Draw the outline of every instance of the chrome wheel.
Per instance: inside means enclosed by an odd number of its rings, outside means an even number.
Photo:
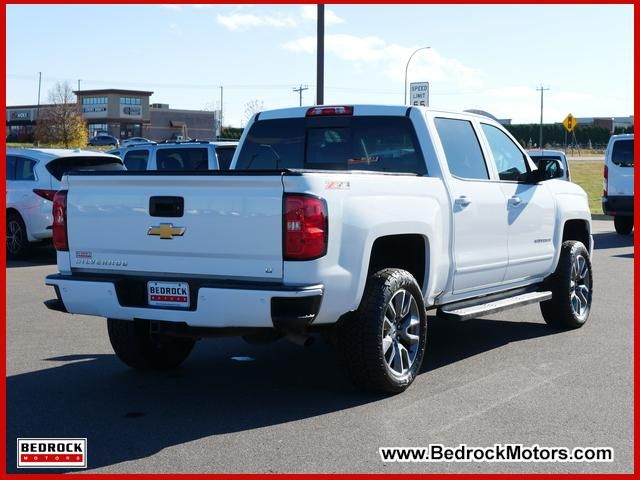
[[[20,252],[24,246],[25,240],[26,242],[25,233],[21,224],[17,219],[10,219],[7,221],[6,234],[6,246],[8,254],[14,255]]]
[[[570,292],[571,306],[576,316],[583,318],[588,314],[591,303],[591,299],[592,281],[587,262],[583,255],[576,255],[572,264],[570,278]]]
[[[406,375],[416,358],[419,349],[420,331],[420,317],[417,302],[413,295],[405,289],[400,289],[392,296],[385,309],[382,331],[382,351],[387,367],[392,374],[398,376]]]

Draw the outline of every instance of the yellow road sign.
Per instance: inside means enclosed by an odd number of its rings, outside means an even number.
[[[571,113],[567,115],[567,117],[563,120],[563,124],[566,130],[570,133],[577,127],[578,121]]]

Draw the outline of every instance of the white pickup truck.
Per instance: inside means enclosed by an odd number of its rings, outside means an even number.
[[[56,298],[45,302],[51,310],[107,317],[109,338],[118,357],[131,367],[142,369],[173,368],[186,358],[198,338],[217,335],[241,335],[252,342],[285,336],[302,344],[315,332],[330,332],[354,382],[363,389],[393,393],[407,389],[421,368],[427,339],[427,309],[455,321],[482,316],[516,306],[539,302],[544,320],[555,328],[580,328],[588,318],[592,302],[591,219],[585,192],[576,184],[544,176],[563,174],[561,165],[536,167],[521,147],[498,123],[480,115],[439,111],[422,107],[358,106],[277,109],[255,115],[246,128],[229,172],[100,172],[67,174],[55,199],[53,232],[59,271],[45,280],[55,288]]]

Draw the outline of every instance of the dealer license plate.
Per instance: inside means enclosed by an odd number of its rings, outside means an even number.
[[[150,306],[179,307],[189,308],[190,304],[190,299],[189,284],[185,282],[160,282],[152,281],[147,283],[148,303]]]

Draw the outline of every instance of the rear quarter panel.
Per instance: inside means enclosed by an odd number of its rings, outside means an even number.
[[[449,243],[450,221],[448,213],[448,199],[442,181],[437,178],[400,175],[354,174],[331,173],[306,173],[302,176],[287,176],[283,178],[285,192],[306,193],[322,197],[327,201],[329,221],[329,237],[327,254],[318,260],[301,262],[284,262],[284,279],[286,284],[306,284],[321,283],[325,285],[325,297],[315,324],[335,322],[342,314],[357,309],[365,287],[372,247],[376,239],[383,236],[399,234],[417,234],[424,237],[427,250],[424,282],[418,279],[423,285],[423,293],[428,303],[432,303],[433,297],[442,290],[447,279],[449,264],[448,247]]]

